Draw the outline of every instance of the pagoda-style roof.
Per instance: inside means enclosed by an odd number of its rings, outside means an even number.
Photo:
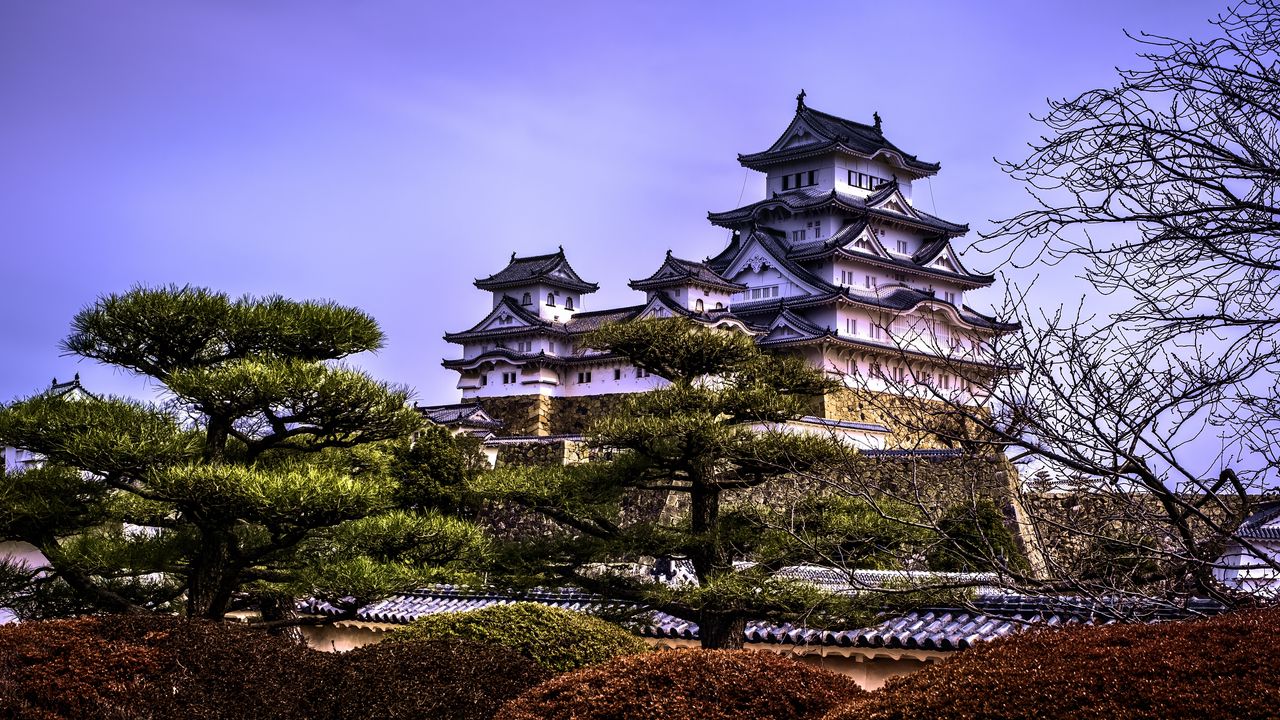
[[[647,291],[692,284],[728,292],[739,292],[746,289],[745,285],[728,280],[718,274],[705,263],[675,258],[669,249],[662,265],[650,277],[640,280],[633,280],[628,283],[631,288],[642,291]]]
[[[746,232],[735,233],[728,247],[705,264],[720,276],[728,276],[737,266],[767,264],[777,268],[803,287],[808,286],[810,292],[820,294],[838,292],[839,287],[819,277],[788,257],[788,250],[784,242],[785,233],[776,229],[760,226],[751,228]],[[757,248],[759,253],[752,251]]]
[[[445,333],[444,340],[451,342],[464,342],[470,340],[506,336],[521,335],[541,331],[552,328],[552,323],[544,320],[534,313],[522,306],[509,296],[504,296],[500,300],[485,318],[468,330],[456,333]]]
[[[968,225],[950,222],[917,209],[908,204],[886,205],[883,201],[898,190],[896,183],[891,182],[867,197],[843,193],[836,190],[824,191],[813,188],[804,188],[781,193],[774,193],[772,197],[730,211],[708,213],[708,218],[713,224],[732,229],[746,223],[761,220],[767,211],[784,210],[791,214],[806,212],[837,210],[847,214],[906,226],[929,233],[953,237],[963,235],[969,231]]]
[[[800,263],[819,261],[838,256],[877,266],[945,280],[969,287],[984,287],[994,282],[994,275],[973,273],[962,265],[958,256],[950,245],[949,238],[942,236],[924,242],[921,250],[908,259],[888,252],[873,234],[865,232],[866,221],[853,221],[827,239],[811,241],[790,246],[787,257]]]
[[[966,305],[956,306],[938,298],[931,292],[899,284],[871,289],[840,288],[820,295],[796,296],[739,303],[733,305],[732,312],[745,322],[750,322],[757,325],[770,323],[760,317],[773,317],[784,311],[806,310],[836,303],[847,303],[896,313],[910,311],[925,303],[947,311],[954,316],[956,321],[977,329],[1005,332],[1020,329],[1020,324],[1004,322],[976,311]]]
[[[493,291],[535,284],[544,284],[584,293],[596,292],[598,285],[584,280],[570,266],[561,247],[556,253],[535,256],[517,257],[514,252],[507,267],[495,274],[483,279],[477,279],[474,283],[478,289]]]
[[[757,344],[763,348],[776,349],[810,346],[837,346],[891,358],[905,358],[934,361],[941,359],[956,367],[1009,370],[1014,368],[981,360],[962,357],[941,357],[935,354],[884,342],[842,336],[833,330],[823,330],[812,334],[800,332],[792,334],[775,333],[765,339],[758,340]],[[785,325],[789,329],[793,326]]]
[[[779,138],[766,151],[739,155],[739,162],[745,167],[763,171],[780,164],[836,152],[866,159],[881,159],[915,177],[931,176],[940,170],[940,164],[922,161],[897,147],[884,136],[878,114],[870,125],[846,119],[810,108],[805,104],[801,93],[794,118]]]

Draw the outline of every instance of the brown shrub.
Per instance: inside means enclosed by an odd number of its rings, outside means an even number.
[[[1226,615],[1206,620],[1097,627],[1075,627],[1062,630],[1030,632],[977,647],[913,675],[894,679],[879,691],[854,700],[828,714],[825,720],[934,720],[980,718],[1062,720],[1109,718],[1120,720],[1164,720],[1218,718],[1270,718],[1280,716],[1280,654],[1272,650],[1280,638],[1280,610],[1271,609]]]
[[[336,720],[366,720],[370,718],[454,720],[488,720],[507,701],[550,677],[552,673],[535,662],[501,647],[456,640],[383,642],[362,647],[341,655],[345,670],[338,693],[341,700],[333,715]]]
[[[28,720],[120,718],[297,718],[321,716],[333,700],[325,682],[333,666],[333,658],[288,641],[243,628],[202,621],[187,621],[165,616],[106,616],[68,620],[24,623],[0,627],[0,716]]]
[[[767,652],[735,651],[682,650],[623,657],[551,679],[505,705],[494,720],[783,720],[819,718],[831,707],[864,693],[851,679]]]

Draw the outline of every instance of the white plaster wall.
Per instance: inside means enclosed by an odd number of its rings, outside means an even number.
[[[840,156],[835,159],[835,183],[834,188],[841,193],[866,197],[873,192],[848,184],[848,174],[850,170],[878,177],[888,181],[897,174],[900,188],[907,201],[912,202],[912,182],[905,173],[883,162]]]
[[[1280,575],[1265,561],[1280,562],[1280,543],[1264,541],[1251,541],[1261,553],[1255,554],[1238,545],[1229,546],[1227,552],[1220,558],[1214,571],[1215,576],[1226,585],[1248,592],[1265,596],[1274,596],[1280,593]]]
[[[790,187],[786,190],[783,189],[783,177],[800,173],[806,173],[811,170],[816,172],[816,185],[806,187],[810,189],[823,190],[828,192],[835,187],[835,182],[839,174],[836,170],[836,159],[832,156],[811,158],[771,168],[766,175],[766,199],[771,197],[775,193],[788,192],[797,188]]]
[[[748,286],[748,290],[732,295],[732,303],[745,302],[752,302],[750,288],[758,288],[777,285],[779,289],[779,297],[805,296],[809,294],[807,290],[791,281],[775,268],[770,266],[761,268],[759,272],[755,271],[748,267],[731,279]]]

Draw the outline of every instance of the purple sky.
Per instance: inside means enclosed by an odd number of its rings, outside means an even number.
[[[99,295],[139,284],[190,283],[240,293],[331,299],[365,308],[381,322],[390,340],[383,352],[357,360],[377,377],[412,385],[423,402],[454,402],[456,376],[438,364],[456,351],[439,337],[480,320],[490,301],[470,281],[500,269],[512,251],[533,255],[563,245],[579,274],[602,285],[589,309],[639,302],[625,282],[655,270],[666,248],[698,260],[721,249],[727,237],[704,217],[762,197],[762,177],[738,167],[735,154],[767,148],[790,120],[797,90],[806,88],[809,106],[865,122],[877,110],[892,141],[944,170],[915,194],[920,207],[980,230],[1023,206],[1022,190],[996,170],[992,157],[1015,157],[1039,129],[1027,116],[1044,108],[1044,99],[1112,83],[1114,66],[1132,65],[1135,46],[1121,29],[1203,36],[1218,4],[1161,2],[858,3],[680,3],[165,2],[0,3],[0,401],[34,392],[78,370],[92,391],[146,394],[137,380],[57,353],[72,314]],[[1048,304],[1083,291],[1066,278],[1038,285]]]

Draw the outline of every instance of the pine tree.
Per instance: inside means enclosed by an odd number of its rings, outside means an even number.
[[[662,389],[627,396],[617,411],[595,423],[589,439],[600,457],[593,462],[575,466],[501,469],[479,477],[474,487],[489,500],[516,504],[552,520],[559,531],[514,542],[502,556],[505,570],[512,575],[524,573],[528,582],[569,582],[614,599],[631,601],[697,623],[703,647],[740,647],[748,619],[854,618],[860,598],[823,593],[813,585],[776,576],[778,568],[805,562],[840,562],[852,567],[882,561],[904,541],[901,525],[883,520],[856,501],[801,491],[792,502],[758,502],[764,495],[798,487],[797,473],[812,472],[842,455],[842,447],[830,437],[784,431],[782,423],[805,415],[813,397],[832,389],[831,382],[798,358],[764,355],[748,335],[709,329],[679,318],[608,325],[589,338],[592,345],[625,356],[633,365],[669,381]],[[656,558],[685,561],[697,583],[674,588],[634,570]],[[673,496],[683,510],[672,517],[637,516],[637,508],[664,504]]]
[[[0,477],[0,539],[32,543],[48,560],[48,568],[33,577],[5,571],[9,596],[23,598],[32,614],[93,611],[134,612],[183,608],[188,616],[220,619],[238,598],[287,615],[296,596],[312,596],[353,608],[388,592],[418,585],[444,567],[480,553],[485,545],[477,529],[444,511],[461,478],[403,483],[398,479],[407,465],[430,463],[422,448],[433,448],[442,464],[461,461],[441,456],[458,451],[406,406],[407,390],[377,381],[337,360],[381,347],[384,338],[375,321],[361,311],[328,302],[297,302],[278,297],[232,299],[223,294],[192,287],[165,287],[105,296],[75,316],[64,350],[150,378],[164,390],[159,404],[118,397],[73,400],[39,394],[0,409],[0,442],[43,455],[42,466]],[[415,450],[413,435],[427,433]]]

